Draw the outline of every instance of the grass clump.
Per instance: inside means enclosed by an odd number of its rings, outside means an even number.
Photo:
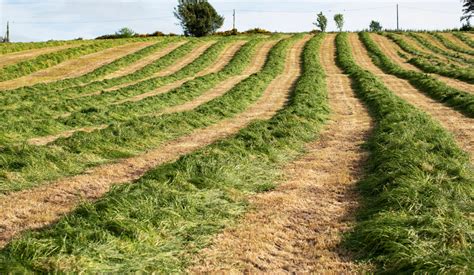
[[[366,178],[359,184],[363,197],[363,204],[356,227],[347,239],[347,244],[362,255],[363,259],[377,263],[380,273],[468,273],[474,268],[472,258],[472,231],[473,225],[471,215],[473,210],[474,186],[473,170],[468,155],[459,148],[451,135],[427,115],[393,94],[377,77],[361,68],[354,62],[346,34],[339,34],[337,38],[337,62],[353,79],[356,92],[369,108],[377,123],[373,134],[368,143],[369,157]]]

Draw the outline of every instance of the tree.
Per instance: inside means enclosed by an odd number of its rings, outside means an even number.
[[[213,33],[223,25],[224,21],[224,17],[220,16],[210,3],[206,0],[178,0],[178,5],[175,9],[174,14],[176,18],[180,21],[180,24],[186,36],[192,36],[201,37]]]
[[[463,4],[463,10],[462,10],[464,15],[461,17],[461,21],[462,21],[466,20],[467,24],[468,25],[470,26],[469,22],[470,20],[474,15],[474,0],[462,0]]]
[[[370,27],[370,31],[373,32],[378,32],[382,31],[382,27],[380,23],[376,21],[372,20],[369,27]]]
[[[130,38],[134,36],[135,34],[135,32],[131,29],[126,27],[121,29],[115,33],[115,36],[119,38]]]
[[[337,14],[334,16],[334,20],[336,23],[336,25],[340,32],[341,31],[342,31],[344,23],[344,18],[342,14]]]
[[[327,27],[327,20],[326,15],[325,17],[321,11],[317,16],[317,22],[313,23],[316,26],[324,33]]]

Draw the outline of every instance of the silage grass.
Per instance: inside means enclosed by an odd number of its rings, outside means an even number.
[[[39,49],[51,47],[55,47],[65,45],[84,44],[93,43],[97,41],[86,40],[84,41],[75,40],[71,41],[69,40],[67,41],[59,41],[37,42],[30,42],[24,43],[20,42],[10,43],[0,43],[0,56],[6,54],[15,53],[23,51]]]
[[[438,33],[432,32],[434,33],[430,33],[431,35],[439,41],[447,48],[456,52],[470,55],[474,55],[474,50],[471,50],[460,46],[455,43],[446,37],[441,35]]]
[[[98,41],[94,43],[89,43],[51,53],[46,53],[32,59],[23,61],[10,65],[5,66],[0,68],[0,82],[17,78],[51,67],[60,63],[80,56],[94,53],[99,51],[133,42],[129,40],[119,40],[115,41]]]
[[[474,48],[474,40],[470,39],[469,37],[464,34],[460,32],[452,32],[452,34],[459,38],[462,41],[467,45],[472,48]]]
[[[97,203],[85,203],[73,213],[60,220],[58,224],[39,232],[31,232],[14,241],[0,253],[0,270],[7,272],[39,271],[44,272],[140,272],[183,273],[193,257],[202,248],[208,245],[213,236],[222,229],[232,225],[248,208],[247,195],[272,189],[278,181],[281,166],[298,155],[302,151],[304,143],[315,139],[327,118],[328,110],[325,77],[318,58],[318,54],[323,35],[321,34],[308,42],[303,54],[303,73],[297,84],[287,107],[268,121],[255,121],[235,136],[216,143],[184,157],[173,163],[161,166],[149,172],[135,183],[116,187]],[[270,60],[267,68],[277,64]],[[283,45],[281,41],[277,51],[283,50]],[[278,71],[284,70],[280,63]]]
[[[216,62],[223,50],[235,40],[228,39],[221,40],[210,47],[201,55],[192,62],[174,74],[169,76],[161,77],[155,77],[130,86],[125,87],[113,92],[107,92],[85,97],[68,99],[59,96],[56,100],[52,99],[48,102],[43,104],[35,102],[35,109],[27,106],[13,110],[8,110],[0,114],[1,119],[0,126],[3,136],[8,136],[12,142],[3,144],[0,140],[0,145],[15,144],[24,142],[29,138],[38,136],[49,135],[68,130],[79,126],[80,120],[74,121],[76,116],[80,114],[86,115],[93,115],[102,111],[107,112],[111,103],[126,99],[143,93],[148,92],[172,82],[193,76],[198,72]],[[57,117],[65,113],[73,112],[72,118],[62,119]],[[112,120],[103,123],[110,123],[115,122]]]
[[[388,58],[372,40],[368,34],[369,33],[360,33],[359,37],[367,49],[374,63],[385,72],[407,80],[414,86],[427,95],[435,100],[445,104],[459,111],[467,117],[474,118],[474,95],[470,93],[453,88],[429,75],[411,70],[407,70],[398,65]]]
[[[145,117],[133,118],[123,123],[112,123],[108,128],[88,133],[79,132],[68,138],[61,138],[46,146],[34,146],[26,144],[15,146],[6,146],[0,149],[2,156],[0,160],[0,193],[6,193],[21,190],[43,184],[47,181],[84,172],[88,168],[115,160],[140,154],[147,150],[157,148],[165,142],[186,134],[190,134],[193,130],[209,126],[225,119],[230,118],[245,110],[252,104],[256,102],[273,79],[283,71],[285,62],[286,48],[298,38],[282,40],[271,50],[263,69],[235,86],[223,96],[212,100],[190,111],[168,114],[158,117]]]
[[[408,35],[413,38],[417,41],[424,47],[435,53],[439,54],[447,58],[462,64],[467,63],[471,65],[474,65],[474,59],[472,58],[466,57],[462,55],[459,53],[443,49],[433,44],[429,41],[427,40],[419,34],[412,32],[408,33]],[[426,35],[430,36],[430,33]],[[436,40],[438,39],[434,38],[432,39]]]
[[[369,157],[366,178],[359,183],[363,198],[363,204],[356,227],[348,237],[346,244],[359,253],[362,259],[376,263],[381,273],[468,273],[474,269],[472,254],[473,226],[472,219],[474,191],[473,167],[467,154],[458,147],[451,135],[427,115],[401,99],[383,85],[377,77],[359,67],[353,59],[346,33],[337,36],[337,62],[351,76],[356,93],[367,105],[377,123],[373,134],[368,143]]]
[[[391,33],[384,34],[397,44],[400,48],[415,56],[412,58],[407,58],[403,53],[402,52],[402,56],[408,59],[408,62],[426,73],[435,73],[444,76],[458,79],[466,82],[472,84],[474,83],[474,70],[470,68],[465,68],[455,64],[451,63],[446,64],[446,62],[432,55],[425,54],[420,52],[410,45],[401,37]]]

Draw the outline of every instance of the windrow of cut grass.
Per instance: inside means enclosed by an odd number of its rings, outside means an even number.
[[[431,35],[437,39],[439,41],[447,48],[456,52],[472,55],[474,55],[474,50],[469,49],[464,47],[462,47],[452,41],[446,37],[438,33],[431,33]]]
[[[139,40],[117,40],[115,41],[101,41],[63,50],[57,52],[41,55],[31,60],[28,60],[0,68],[0,81],[5,81],[21,77],[58,64],[66,60],[100,51],[128,43],[132,43]]]
[[[433,41],[437,41],[429,34],[426,34],[426,36],[422,36],[421,34],[410,32],[411,33],[407,33],[407,35],[413,38],[420,44],[431,51],[446,57],[452,60],[462,63],[466,63],[472,65],[474,64],[474,59],[463,55],[459,53],[443,49],[433,44],[429,39],[433,39]]]
[[[435,73],[444,76],[458,79],[466,82],[474,85],[474,71],[470,68],[466,68],[457,66],[453,64],[447,64],[443,61],[430,55],[425,54],[420,52],[409,44],[401,37],[395,34],[387,33],[385,35],[397,44],[401,48],[405,51],[415,56],[407,61],[411,64],[417,67],[421,70],[427,73]]]
[[[85,204],[50,228],[39,232],[29,233],[11,243],[0,253],[0,270],[6,272],[39,271],[138,272],[153,272],[167,273],[184,272],[193,255],[209,243],[212,236],[223,228],[233,223],[248,207],[245,197],[252,193],[270,190],[278,178],[280,166],[294,157],[301,151],[305,142],[315,139],[328,114],[327,98],[323,72],[317,57],[323,34],[311,39],[304,50],[303,65],[304,71],[295,88],[288,106],[269,121],[257,121],[240,131],[237,135],[200,150],[173,163],[161,166],[149,172],[137,182],[117,187],[97,203]],[[286,48],[287,41],[276,46],[271,55]],[[280,70],[274,67],[266,67],[273,70]],[[260,77],[269,72],[261,72]],[[273,63],[270,57],[268,66]]]
[[[85,169],[117,159],[134,156],[152,148],[156,148],[165,142],[190,133],[194,130],[211,125],[226,118],[232,117],[244,110],[259,98],[272,80],[283,71],[285,62],[286,50],[298,37],[281,41],[271,50],[263,69],[240,83],[224,95],[206,103],[190,111],[163,115],[159,117],[144,117],[134,118],[124,123],[112,123],[108,128],[90,133],[79,132],[66,139],[59,139],[47,146],[32,146],[27,144],[17,145],[10,145],[0,148],[2,155],[0,162],[0,192],[4,193],[23,189],[42,184],[44,181],[56,179],[60,177],[82,173]]]
[[[59,81],[50,83],[42,83],[32,86],[19,88],[14,90],[10,90],[0,93],[0,103],[4,106],[8,106],[7,109],[16,109],[24,106],[30,108],[43,102],[60,101],[66,98],[101,91],[106,88],[142,79],[147,77],[170,66],[178,60],[184,57],[196,48],[201,42],[193,39],[182,45],[163,57],[137,71],[125,76],[106,80],[97,80],[82,86],[74,86],[63,88],[63,81]],[[76,81],[72,79],[66,79],[65,82]]]
[[[460,32],[453,32],[451,33],[462,41],[467,45],[471,47],[472,48],[474,48],[474,41],[464,34]]]
[[[235,40],[225,39],[216,43],[210,47],[200,56],[188,65],[174,74],[166,77],[159,77],[140,82],[139,84],[128,86],[114,92],[107,92],[87,97],[67,99],[60,98],[56,101],[52,100],[44,104],[36,103],[35,108],[31,110],[27,107],[9,111],[0,116],[3,120],[0,123],[4,138],[0,140],[0,144],[6,145],[2,141],[10,140],[16,142],[36,136],[49,135],[63,131],[71,130],[71,127],[77,127],[81,125],[81,119],[75,119],[76,116],[83,119],[88,116],[103,112],[108,115],[111,108],[114,109],[112,103],[151,91],[169,83],[193,76],[212,64],[218,61],[220,55],[225,48]],[[56,117],[65,112],[75,112],[73,117],[61,118]],[[125,109],[130,109],[134,103],[122,103],[126,105]],[[109,121],[105,119],[104,123],[113,123],[113,119]],[[139,108],[134,111],[140,113]]]
[[[353,78],[355,91],[367,105],[376,121],[376,128],[368,143],[370,152],[366,177],[359,185],[365,201],[355,229],[348,237],[346,244],[358,251],[363,258],[377,264],[380,272],[395,273],[434,273],[438,272],[455,273],[467,273],[474,268],[472,261],[472,222],[471,216],[474,193],[474,185],[473,170],[468,155],[457,146],[451,135],[427,115],[401,99],[383,85],[379,79],[369,72],[359,67],[354,61],[346,34],[339,34],[337,38],[337,63]],[[367,40],[363,33],[360,38]]]
[[[458,110],[468,117],[474,117],[474,95],[466,92],[455,89],[436,79],[426,74],[404,69],[389,59],[371,39],[368,33],[360,33],[359,37],[367,49],[374,63],[385,72],[407,80],[414,86],[432,98]]]
[[[96,43],[98,41],[93,41],[87,40],[85,41],[61,41],[39,42],[17,43],[5,43],[0,44],[0,55],[18,52],[28,50],[39,49],[43,48],[59,46],[64,45],[76,45]]]

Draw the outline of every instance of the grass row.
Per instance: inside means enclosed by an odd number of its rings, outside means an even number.
[[[93,43],[93,41],[51,41],[49,42],[45,42],[11,43],[4,43],[0,44],[0,55],[13,53],[22,51],[38,49],[66,45],[82,44]]]
[[[407,80],[414,86],[432,98],[438,101],[446,104],[458,110],[469,117],[474,117],[474,95],[470,93],[458,90],[448,86],[444,83],[426,74],[410,70],[404,69],[389,59],[371,39],[368,33],[360,33],[359,37],[366,47],[373,62],[385,72]]]
[[[0,148],[1,155],[0,162],[0,192],[4,193],[27,188],[41,184],[45,181],[80,173],[90,167],[109,162],[113,160],[132,156],[142,153],[147,150],[158,147],[166,141],[191,133],[195,129],[212,125],[226,118],[232,117],[246,109],[259,98],[272,80],[283,71],[285,62],[286,49],[297,37],[290,40],[286,39],[278,43],[271,51],[263,69],[240,83],[224,95],[200,106],[191,111],[169,114],[158,117],[141,117],[133,118],[123,123],[111,123],[108,128],[90,133],[79,132],[66,139],[59,139],[47,146],[11,145]]]
[[[62,50],[56,52],[44,54],[32,59],[27,60],[0,68],[0,81],[4,81],[9,80],[30,74],[37,71],[48,68],[70,59],[84,55],[93,53],[110,48],[132,42],[129,40],[118,40],[116,41],[102,41]]]
[[[433,52],[444,56],[453,60],[455,60],[462,63],[467,63],[473,65],[474,63],[474,59],[466,57],[458,53],[442,49],[431,43],[426,39],[418,34],[411,32],[407,34],[413,38],[423,46]],[[431,34],[425,34],[429,36]]]
[[[328,108],[324,73],[317,58],[323,34],[311,39],[304,50],[303,63],[303,73],[296,86],[288,106],[269,121],[257,121],[242,130],[235,136],[214,144],[182,158],[176,162],[161,166],[149,172],[135,183],[116,187],[97,203],[84,205],[52,227],[39,232],[29,233],[12,243],[0,253],[0,271],[7,272],[44,271],[133,272],[183,273],[193,257],[202,248],[208,245],[213,235],[235,222],[248,207],[246,197],[251,194],[272,189],[278,179],[280,166],[293,158],[301,151],[305,142],[315,139],[328,114]]]
[[[421,70],[427,73],[435,73],[443,76],[455,78],[464,81],[468,83],[474,84],[474,71],[470,68],[464,68],[453,64],[449,64],[434,57],[420,52],[413,47],[402,38],[400,36],[389,33],[385,35],[393,41],[405,51],[415,56],[407,61],[411,64],[417,67]]]
[[[449,39],[443,36],[438,33],[431,33],[431,35],[437,39],[439,41],[447,48],[452,50],[456,52],[472,55],[474,55],[474,50],[471,50],[464,47],[462,47],[454,43]]]
[[[452,34],[458,38],[462,41],[467,45],[471,47],[472,48],[474,48],[474,41],[464,34],[459,32],[453,32]]]
[[[474,187],[473,169],[468,156],[455,143],[453,137],[427,115],[393,94],[379,79],[369,72],[361,68],[354,62],[346,34],[340,34],[337,38],[337,59],[339,64],[352,78],[357,95],[366,103],[377,123],[373,134],[368,143],[370,154],[365,179],[361,181],[359,186],[363,196],[363,206],[355,230],[347,237],[347,244],[360,253],[365,259],[377,264],[381,273],[467,273],[474,268],[472,258],[472,219]],[[363,33],[362,38],[367,41],[367,36]]]
[[[27,87],[22,87],[17,89],[5,91],[0,94],[0,103],[4,106],[8,106],[8,109],[15,109],[24,106],[31,108],[37,104],[48,102],[61,100],[62,99],[100,91],[107,88],[139,80],[150,76],[157,72],[166,68],[173,64],[177,60],[184,57],[196,48],[200,43],[196,40],[191,40],[161,58],[130,74],[115,78],[95,81],[82,86],[62,88],[62,82],[71,80],[60,80],[56,82],[48,83],[41,83]]]
[[[157,77],[143,81],[138,84],[123,88],[114,92],[108,92],[92,96],[73,99],[66,99],[60,98],[43,104],[37,103],[34,109],[25,108],[21,108],[0,114],[2,121],[0,125],[4,136],[7,136],[11,141],[14,136],[14,142],[18,142],[36,136],[48,135],[70,129],[70,126],[76,127],[80,125],[80,120],[75,117],[85,117],[103,112],[110,114],[109,110],[114,108],[114,106],[109,106],[112,102],[150,91],[168,83],[188,77],[190,77],[209,66],[218,60],[221,53],[233,40],[229,39],[223,39],[213,45],[209,48],[200,56],[191,63],[171,76],[165,77]],[[54,116],[65,112],[73,112],[73,116],[67,119],[55,118]],[[127,110],[134,105],[133,103],[125,104]],[[112,123],[106,119],[104,123]],[[141,114],[141,109],[135,111]],[[69,124],[64,122],[69,120]],[[4,144],[0,140],[0,144]]]

